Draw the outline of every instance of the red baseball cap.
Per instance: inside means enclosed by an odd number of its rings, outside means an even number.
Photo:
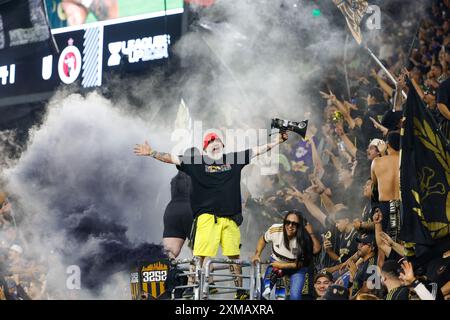
[[[213,141],[217,139],[221,141],[223,145],[223,143],[221,139],[220,139],[219,135],[213,132],[212,133],[206,134],[203,140],[203,150],[205,150],[209,144]]]

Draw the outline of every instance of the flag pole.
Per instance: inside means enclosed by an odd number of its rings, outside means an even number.
[[[346,36],[344,48],[344,66],[345,78],[347,89],[348,97],[349,101],[352,97],[351,96],[351,92],[349,82],[348,74],[347,61],[347,57],[348,45],[349,35],[347,34]]]
[[[406,58],[405,65],[405,67],[411,55],[415,45],[423,20],[424,19],[421,19],[418,24],[414,37],[409,49],[408,54]]]
[[[393,82],[396,86],[398,81],[395,78],[388,70],[378,58],[372,51],[371,49],[366,46],[365,47],[365,48],[371,56],[383,70],[387,75],[392,82]],[[407,98],[407,94],[402,90],[402,94],[404,98]]]

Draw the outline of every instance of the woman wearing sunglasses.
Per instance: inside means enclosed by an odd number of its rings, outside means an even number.
[[[290,300],[301,300],[302,289],[305,281],[305,275],[313,259],[313,255],[319,253],[321,248],[320,243],[314,235],[311,225],[302,217],[301,213],[295,210],[291,210],[286,213],[282,224],[273,224],[259,239],[254,257],[252,259],[253,262],[260,261],[260,257],[266,243],[272,242],[272,253],[270,259],[271,263],[265,273],[263,284],[263,297],[268,299],[278,277],[288,276],[290,285]]]

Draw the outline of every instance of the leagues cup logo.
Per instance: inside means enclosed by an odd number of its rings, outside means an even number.
[[[78,48],[73,45],[73,39],[68,39],[68,45],[61,53],[58,64],[58,71],[61,81],[66,84],[70,84],[74,82],[78,77],[80,73],[81,69],[81,54]]]

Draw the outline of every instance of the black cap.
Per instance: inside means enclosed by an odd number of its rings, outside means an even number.
[[[328,278],[329,281],[333,282],[333,275],[329,272],[325,270],[322,270],[320,271],[316,274],[314,278],[314,282],[316,282],[319,278],[324,277]]]
[[[338,285],[333,285],[329,286],[325,294],[322,298],[322,300],[349,300],[349,290],[346,288],[342,286]]]
[[[388,110],[384,115],[382,119],[381,124],[389,130],[391,131],[396,130],[398,129],[398,125],[403,116],[403,111],[396,111]]]
[[[373,234],[369,233],[365,233],[356,238],[356,241],[359,243],[368,244],[372,244],[372,246],[375,242],[375,239]]]

